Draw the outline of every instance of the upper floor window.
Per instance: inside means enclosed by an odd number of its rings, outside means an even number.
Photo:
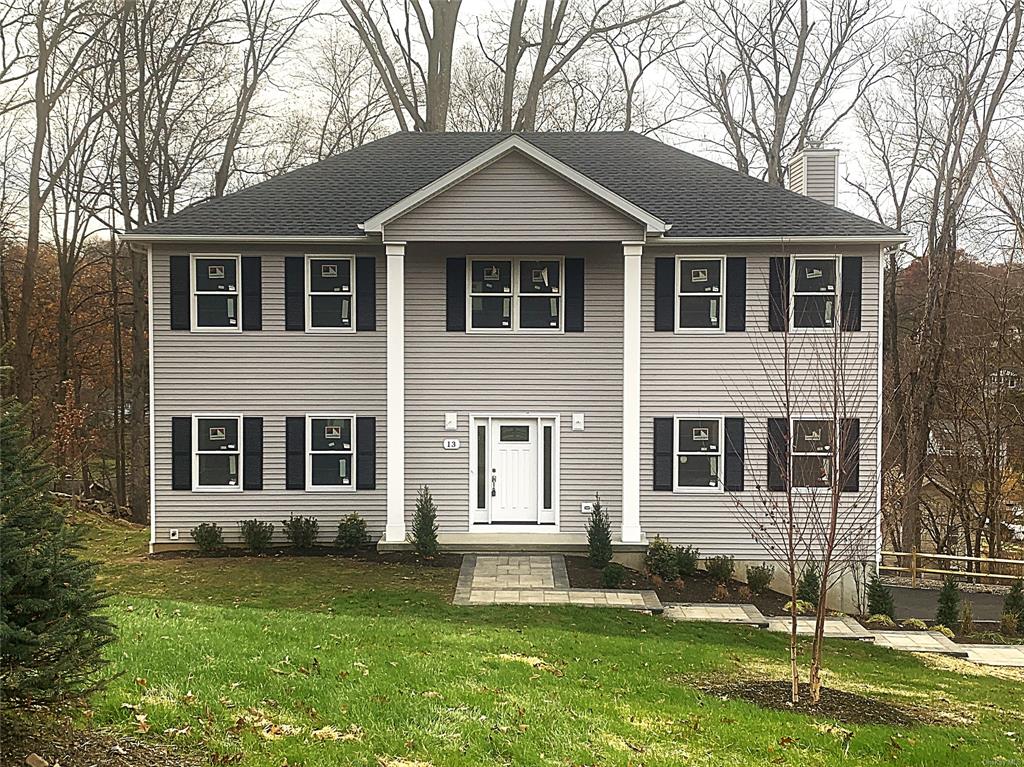
[[[793,257],[792,293],[792,327],[796,329],[830,329],[836,326],[836,319],[839,289],[839,260],[835,257]]]
[[[354,416],[331,416],[309,415],[307,419],[307,490],[341,490],[354,489],[354,438],[355,420]]]
[[[692,418],[676,417],[676,457],[675,490],[722,490],[723,447],[723,433],[721,418]]]
[[[716,332],[724,329],[724,257],[678,257],[677,262],[677,331],[707,331]]]
[[[829,420],[813,419],[795,419],[792,424],[791,471],[791,485],[795,488],[825,488],[830,486],[832,475],[835,451],[833,423]]]
[[[240,316],[240,257],[236,255],[192,255],[192,329],[197,330],[224,330],[241,331]]]
[[[354,278],[353,259],[349,257],[325,256],[306,256],[306,327],[308,331],[335,332],[345,332],[354,331]]]
[[[241,417],[236,415],[194,415],[193,420],[193,475],[195,479],[194,490],[241,490]]]
[[[472,330],[522,332],[560,332],[563,324],[562,277],[562,259],[528,258],[481,258],[468,261],[468,328]]]

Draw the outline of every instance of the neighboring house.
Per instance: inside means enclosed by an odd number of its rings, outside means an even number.
[[[418,487],[428,485],[437,503],[441,543],[462,550],[526,546],[574,547],[583,542],[587,505],[600,492],[621,550],[639,551],[655,535],[747,561],[765,557],[736,514],[735,493],[752,500],[771,469],[767,442],[789,435],[782,413],[762,361],[763,340],[787,328],[810,335],[838,328],[861,353],[860,434],[840,447],[858,462],[860,482],[876,487],[880,251],[904,236],[835,207],[835,150],[811,149],[795,161],[792,175],[811,197],[780,189],[635,133],[397,134],[217,200],[210,200],[124,236],[150,251],[153,471],[152,549],[159,550],[191,544],[190,529],[204,520],[220,523],[229,541],[239,540],[237,521],[255,517],[279,524],[291,513],[317,516],[325,541],[345,515],[357,511],[386,546],[406,540]],[[795,421],[794,467],[807,485],[819,482],[835,438]],[[798,415],[811,420],[824,414],[809,400]]]

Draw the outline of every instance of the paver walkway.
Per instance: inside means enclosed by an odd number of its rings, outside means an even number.
[[[943,654],[958,657],[968,657],[967,650],[937,631],[876,631],[872,631],[877,645],[907,652],[932,653]]]
[[[873,632],[866,629],[856,620],[847,616],[825,618],[824,636],[828,638],[835,638],[865,641],[873,641],[874,637]],[[791,619],[787,617],[774,617],[768,619],[770,631],[789,633],[791,624]],[[802,635],[813,635],[815,627],[815,619],[811,617],[797,617],[797,634]]]
[[[613,607],[661,613],[663,607],[654,591],[637,591],[570,588],[563,555],[531,555],[505,554],[500,555],[467,555],[463,558],[454,603],[462,605],[506,604],[568,604],[601,607]]]
[[[769,620],[753,605],[745,604],[697,603],[669,603],[664,606],[664,616],[672,620],[681,621],[703,621],[747,625],[759,628],[769,628]]]
[[[985,645],[960,644],[956,646],[968,652],[967,659],[973,662],[985,665],[1020,667],[1024,667],[1024,646],[1018,645]]]

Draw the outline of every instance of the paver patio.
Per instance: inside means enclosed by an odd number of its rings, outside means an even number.
[[[499,555],[467,555],[463,558],[454,603],[462,605],[509,604],[566,604],[586,606],[623,608],[661,613],[662,605],[653,591],[637,591],[570,588],[563,555],[532,555],[503,554]]]

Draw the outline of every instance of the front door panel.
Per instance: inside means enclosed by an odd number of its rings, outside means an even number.
[[[525,522],[537,523],[538,519],[538,440],[536,421],[496,420],[492,422],[491,438],[492,444],[491,454],[492,458],[490,485],[492,489],[491,522],[496,523]]]

